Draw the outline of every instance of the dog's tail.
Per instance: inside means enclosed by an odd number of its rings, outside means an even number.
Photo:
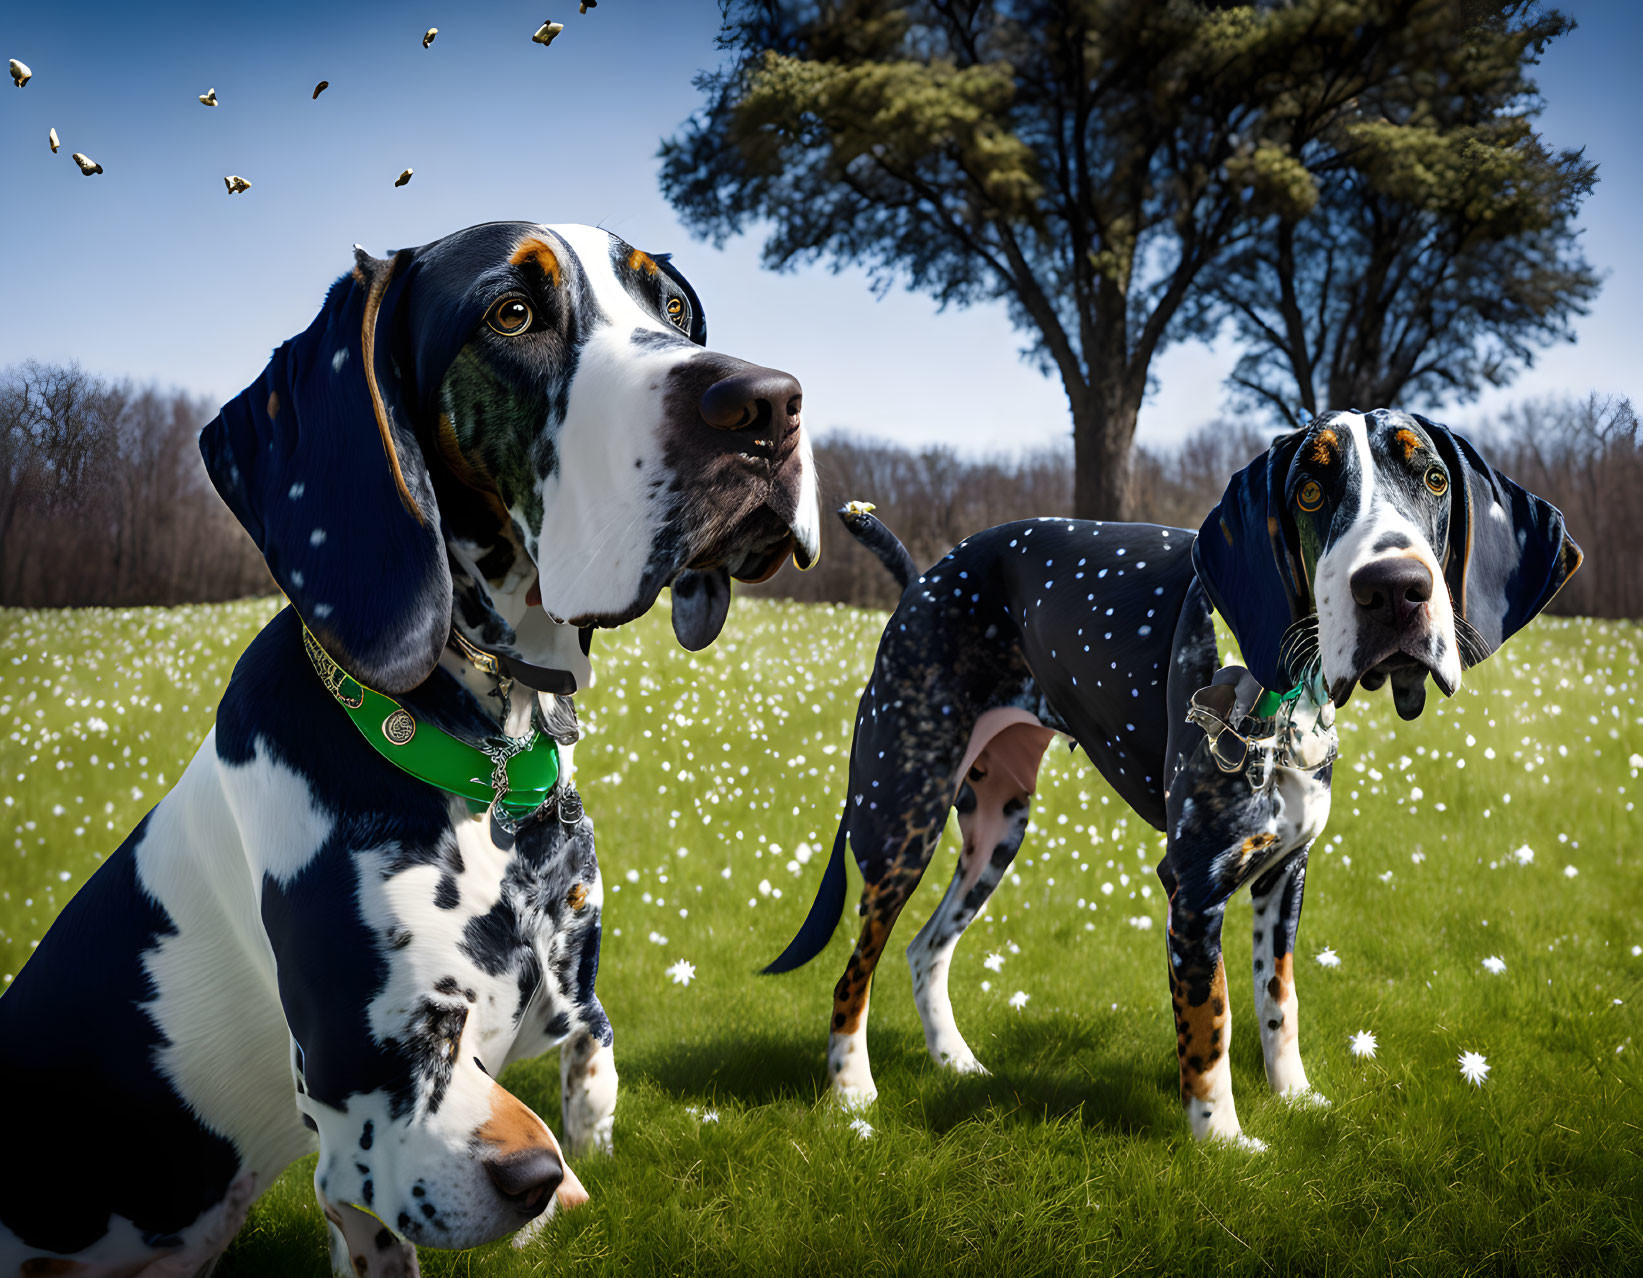
[[[807,963],[822,951],[830,940],[842,915],[846,896],[847,880],[845,860],[847,821],[842,820],[817,894],[799,931],[780,956],[763,969],[763,974],[778,974],[793,970]]]
[[[870,502],[852,501],[838,509],[838,516],[854,537],[863,545],[875,554],[895,578],[904,591],[920,573],[915,562],[900,540],[872,513],[875,508]]]

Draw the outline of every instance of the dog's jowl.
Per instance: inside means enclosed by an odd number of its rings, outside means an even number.
[[[589,682],[594,632],[637,618],[671,585],[677,635],[691,649],[710,644],[724,622],[732,577],[752,581],[817,553],[815,489],[798,383],[791,375],[706,350],[702,304],[676,267],[594,228],[494,222],[379,260],[359,251],[309,329],[278,348],[264,373],[204,430],[206,467],[291,601],[243,654],[205,742],[179,782],[65,908],[0,1003],[0,1081],[21,1102],[7,1121],[8,1190],[0,1200],[0,1273],[194,1274],[228,1247],[254,1199],[292,1160],[317,1149],[316,1189],[339,1274],[414,1274],[417,1244],[460,1248],[498,1238],[587,1197],[566,1155],[611,1148],[616,1089],[612,1030],[596,995],[602,892],[591,824],[571,783],[575,691]],[[508,1063],[560,1047],[563,1139],[496,1080]]]
[[[905,590],[883,636],[855,723],[844,813],[818,895],[799,934],[769,970],[786,971],[817,955],[832,935],[845,903],[847,843],[864,877],[861,933],[835,991],[827,1063],[834,1094],[848,1104],[874,1097],[865,1025],[873,973],[898,915],[921,877],[954,807],[963,837],[956,873],[939,907],[906,950],[927,1045],[935,1060],[963,1072],[982,1069],[956,1026],[946,988],[955,945],[1001,881],[1024,838],[1040,759],[1056,733],[1081,747],[1125,801],[1168,838],[1158,873],[1169,899],[1167,950],[1182,1103],[1194,1134],[1242,1140],[1227,1065],[1232,1011],[1221,953],[1222,915],[1232,893],[1248,884],[1253,899],[1255,1012],[1272,1090],[1316,1102],[1299,1054],[1293,956],[1309,850],[1328,817],[1335,714],[1359,684],[1372,691],[1387,683],[1403,718],[1422,712],[1427,677],[1452,696],[1463,675],[1541,610],[1581,560],[1557,510],[1496,472],[1467,440],[1419,416],[1383,410],[1332,413],[1279,440],[1233,480],[1199,531],[1049,518],[997,527],[968,538],[920,577],[902,545],[857,502],[840,512],[847,526],[884,560]],[[1234,630],[1245,666],[1219,670],[1211,605]]]

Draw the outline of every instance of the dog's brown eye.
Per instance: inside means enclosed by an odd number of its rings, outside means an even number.
[[[1438,466],[1433,466],[1426,472],[1425,481],[1430,491],[1435,495],[1441,496],[1447,491],[1448,479],[1445,473]]]
[[[1303,511],[1312,512],[1320,508],[1323,501],[1323,493],[1320,485],[1316,481],[1308,480],[1301,487],[1297,495],[1297,504]]]
[[[689,332],[689,320],[684,302],[678,298],[669,298],[666,304],[666,313],[675,326],[684,331]]]
[[[492,330],[504,336],[514,336],[529,330],[533,315],[532,311],[527,303],[518,298],[506,298],[495,305],[487,316],[487,323]]]

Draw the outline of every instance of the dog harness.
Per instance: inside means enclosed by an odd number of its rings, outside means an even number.
[[[302,641],[317,675],[369,744],[401,770],[444,791],[465,798],[475,813],[490,809],[496,822],[510,834],[551,801],[560,773],[558,743],[540,728],[534,709],[530,731],[519,737],[504,736],[472,746],[421,720],[393,698],[366,687],[340,668],[304,625]]]
[[[1306,680],[1283,694],[1260,688],[1248,670],[1230,665],[1217,673],[1215,682],[1192,693],[1186,718],[1205,731],[1211,757],[1223,773],[1244,772],[1254,791],[1262,792],[1271,785],[1278,766],[1312,773],[1335,761],[1339,743],[1333,727],[1333,706],[1326,693]],[[1310,711],[1310,724],[1304,722]]]

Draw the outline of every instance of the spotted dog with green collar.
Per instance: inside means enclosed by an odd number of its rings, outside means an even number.
[[[907,951],[927,1046],[936,1061],[962,1072],[982,1069],[953,1020],[946,979],[955,945],[1001,881],[1024,840],[1041,755],[1057,734],[1078,745],[1124,800],[1168,838],[1158,874],[1170,901],[1166,943],[1183,1109],[1195,1136],[1242,1142],[1227,1062],[1231,1014],[1220,942],[1226,901],[1247,885],[1254,903],[1255,1007],[1269,1083],[1278,1093],[1316,1100],[1299,1055],[1293,957],[1309,849],[1326,822],[1336,739],[1332,718],[1359,683],[1371,691],[1389,682],[1404,718],[1421,713],[1428,675],[1444,693],[1544,607],[1581,558],[1556,509],[1495,471],[1467,440],[1419,416],[1383,410],[1329,413],[1274,444],[1236,476],[1199,531],[1048,518],[999,526],[966,539],[921,575],[899,541],[859,502],[839,512],[848,529],[884,561],[904,591],[886,627],[855,722],[843,818],[813,906],[795,939],[767,971],[786,971],[812,959],[828,942],[844,909],[847,846],[863,874],[860,935],[833,996],[827,1063],[834,1096],[853,1105],[875,1097],[865,1029],[872,977],[896,920],[931,858],[952,809],[963,835],[956,872],[942,901]],[[1232,626],[1244,664],[1220,669],[1211,606]]]
[[[314,1183],[338,1275],[396,1278],[417,1273],[417,1245],[463,1249],[510,1234],[527,1241],[550,1209],[586,1200],[568,1154],[611,1149],[617,1089],[612,1027],[596,995],[603,894],[591,825],[572,784],[576,692],[591,681],[591,635],[642,615],[670,587],[675,633],[692,650],[710,644],[724,623],[733,579],[754,580],[817,554],[815,480],[796,378],[707,348],[701,304],[676,267],[594,227],[498,221],[378,259],[360,249],[314,319],[202,433],[205,466],[290,601],[241,656],[210,733],[178,783],[70,901],[0,1001],[0,1089],[23,1098],[6,1126],[6,1155],[22,1174],[0,1196],[0,1273],[194,1274],[211,1270],[257,1198],[294,1159],[317,1153]],[[563,1137],[496,1080],[510,1062],[559,1050]]]

